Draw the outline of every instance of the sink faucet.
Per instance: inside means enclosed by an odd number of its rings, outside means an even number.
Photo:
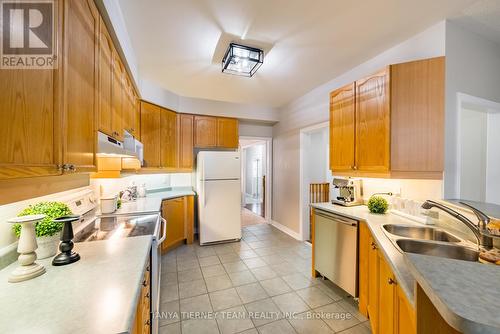
[[[467,226],[474,234],[477,240],[478,247],[481,246],[487,249],[491,249],[493,246],[493,242],[492,238],[481,233],[481,229],[485,229],[490,219],[483,213],[467,204],[460,202],[472,210],[477,217],[479,221],[478,225],[475,224],[463,215],[444,205],[437,202],[431,200],[427,200],[422,204],[422,208],[426,209],[430,209],[434,207],[442,210],[449,214]]]

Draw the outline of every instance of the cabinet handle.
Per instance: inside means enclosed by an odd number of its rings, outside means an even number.
[[[145,296],[146,299],[149,299],[150,297],[150,295],[148,291]]]
[[[145,326],[149,326],[150,324],[150,320],[149,319],[145,321]]]
[[[377,249],[377,245],[373,242],[371,242],[371,247],[373,250]]]
[[[147,286],[147,280],[144,280],[142,283],[142,284],[144,287]]]
[[[388,284],[390,285],[394,284],[395,285],[397,283],[394,279],[390,278],[388,280]]]
[[[352,169],[357,170],[357,166],[356,165],[352,167],[354,168]]]

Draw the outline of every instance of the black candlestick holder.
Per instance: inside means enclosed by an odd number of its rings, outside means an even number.
[[[56,266],[60,266],[70,264],[80,260],[80,255],[77,253],[72,251],[74,244],[72,240],[74,236],[72,226],[72,222],[80,220],[80,216],[71,215],[69,216],[65,216],[58,218],[54,219],[54,222],[59,222],[64,223],[64,225],[61,237],[61,242],[59,246],[60,253],[52,260],[52,265]]]

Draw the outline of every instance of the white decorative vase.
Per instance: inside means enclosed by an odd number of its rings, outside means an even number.
[[[36,240],[37,238],[38,249],[36,250],[37,258],[39,259],[43,259],[55,256],[57,252],[58,247],[60,240],[60,231],[52,236],[47,236],[37,237]]]

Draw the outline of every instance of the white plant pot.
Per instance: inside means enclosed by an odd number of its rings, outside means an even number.
[[[52,236],[46,236],[38,237],[36,238],[38,246],[36,250],[37,257],[38,259],[42,259],[51,257],[55,256],[57,252],[60,239],[60,232]]]

